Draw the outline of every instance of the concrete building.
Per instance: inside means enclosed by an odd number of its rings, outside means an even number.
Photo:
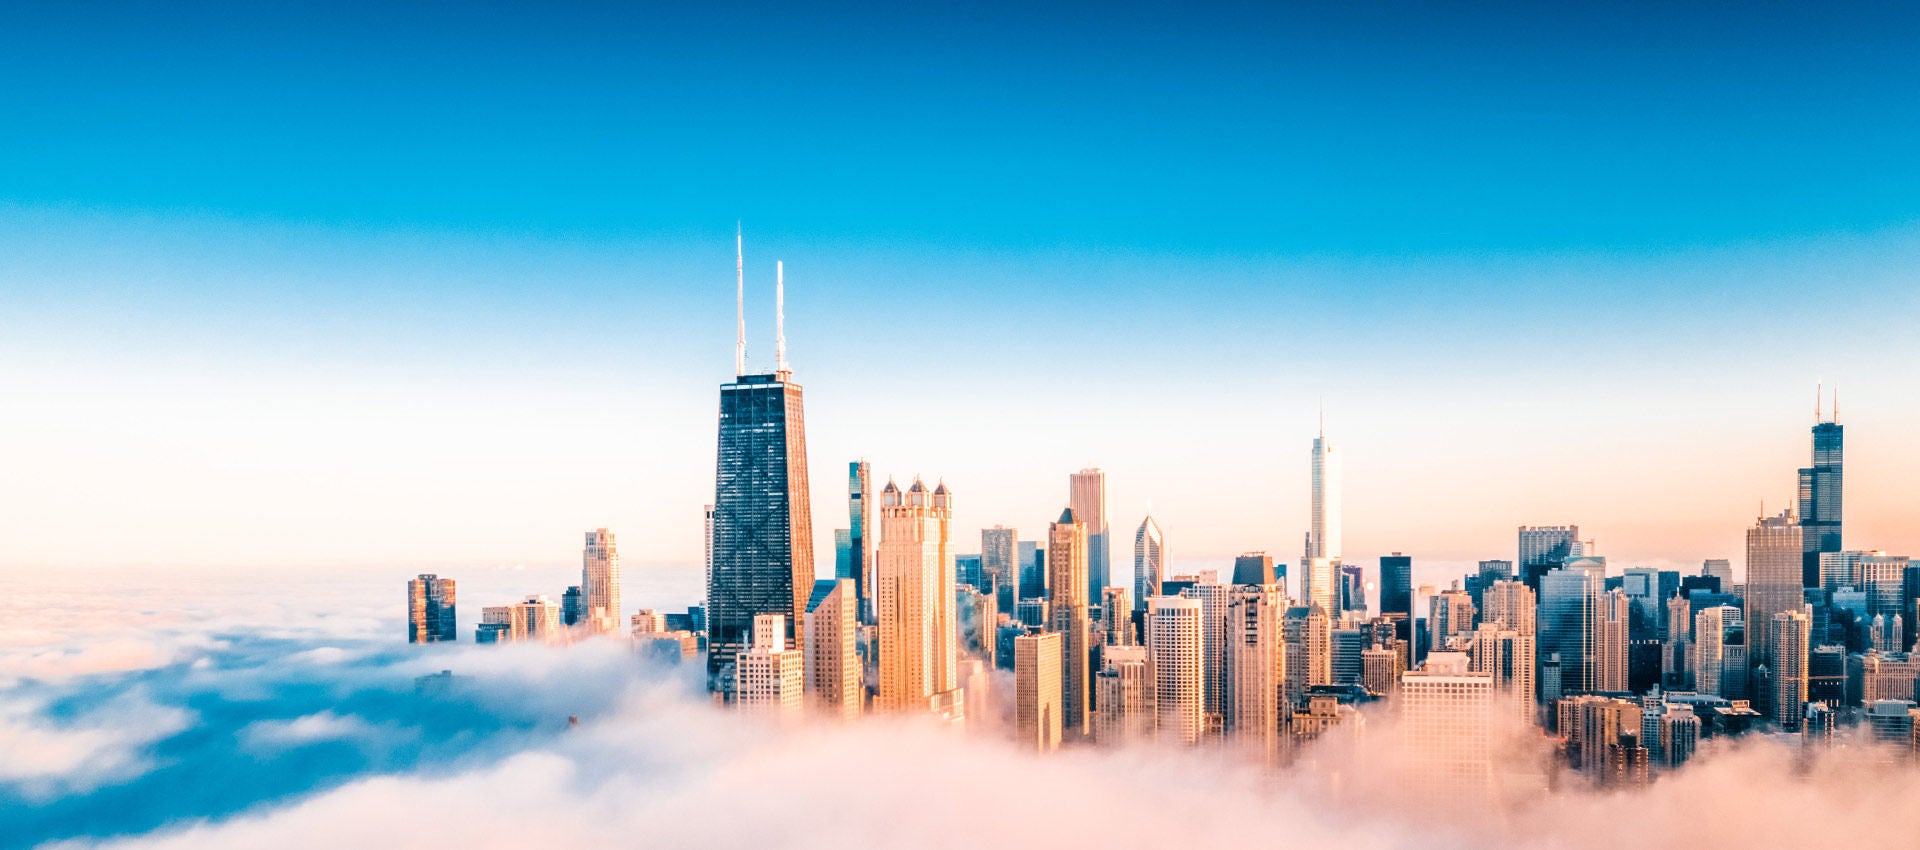
[[[1087,716],[1090,705],[1091,669],[1090,641],[1092,628],[1086,573],[1088,566],[1088,528],[1070,507],[1049,528],[1047,558],[1049,581],[1052,592],[1048,621],[1050,630],[1061,635],[1063,643],[1062,682],[1062,725],[1068,734],[1087,735]]]
[[[734,705],[742,712],[767,716],[786,722],[796,721],[803,711],[805,694],[804,652],[788,648],[788,631],[780,614],[763,614],[756,617],[753,640],[747,651],[737,656]]]
[[[1102,746],[1126,746],[1151,738],[1154,722],[1153,703],[1153,685],[1146,647],[1142,646],[1109,646],[1102,652],[1102,668],[1095,676],[1095,702],[1093,736],[1096,743]]]
[[[1110,583],[1110,532],[1106,504],[1106,481],[1104,473],[1099,468],[1087,468],[1071,475],[1069,507],[1082,528],[1084,545],[1082,585],[1083,593],[1080,597],[1089,604],[1102,598],[1102,592]],[[1070,729],[1080,727],[1070,723]],[[1068,705],[1069,715],[1074,710]],[[1060,588],[1055,584],[1055,594]],[[1068,654],[1073,654],[1069,645]]]
[[[1186,597],[1160,596],[1150,600],[1147,618],[1147,648],[1155,695],[1155,726],[1158,738],[1190,744],[1198,742],[1204,729],[1204,710],[1202,604],[1200,600]]]
[[[620,562],[613,533],[603,527],[585,533],[581,594],[585,617],[583,621],[592,632],[616,632],[623,619]]]
[[[816,581],[806,611],[804,675],[808,702],[818,714],[842,720],[852,720],[860,717],[864,702],[863,665],[857,650],[857,637],[861,612],[854,578]]]
[[[1750,670],[1764,665],[1773,670],[1775,650],[1769,626],[1777,613],[1800,610],[1804,604],[1803,579],[1803,530],[1790,511],[1772,517],[1761,518],[1747,532],[1747,558],[1745,619],[1752,627],[1747,630],[1747,662]],[[1755,694],[1755,700],[1763,714],[1771,714],[1771,693]]]
[[[1771,669],[1772,698],[1770,702],[1773,720],[1785,731],[1798,731],[1803,718],[1808,690],[1810,617],[1802,611],[1784,611],[1774,615],[1770,627],[1770,643],[1773,649],[1773,665]]]
[[[886,711],[928,711],[938,699],[944,705],[952,702],[959,688],[957,623],[953,612],[955,595],[954,560],[950,537],[951,497],[943,484],[930,493],[918,477],[904,493],[891,480],[880,494],[880,541],[875,573],[879,650],[879,688],[874,708]]]
[[[1021,745],[1044,753],[1058,749],[1062,739],[1062,659],[1063,641],[1058,633],[1030,632],[1014,638],[1016,691],[1016,736]]]
[[[1417,792],[1426,797],[1460,801],[1484,801],[1492,795],[1495,711],[1493,674],[1471,671],[1469,658],[1463,653],[1437,652],[1429,654],[1424,668],[1403,675],[1398,699],[1403,753],[1408,760]]]
[[[1231,589],[1225,620],[1226,697],[1224,727],[1236,741],[1271,762],[1279,758],[1284,721],[1290,706],[1286,699],[1286,662],[1284,640],[1284,615],[1288,604],[1282,587],[1276,583],[1257,586],[1236,586]]]

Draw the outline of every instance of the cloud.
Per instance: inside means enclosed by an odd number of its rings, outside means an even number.
[[[349,741],[370,739],[379,734],[375,728],[359,717],[350,715],[343,716],[330,711],[324,711],[288,720],[262,720],[250,724],[238,733],[243,745],[252,750],[277,750],[330,741]]]
[[[45,701],[11,700],[0,702],[0,757],[0,787],[11,786],[27,799],[45,799],[58,795],[80,793],[145,772],[149,765],[145,746],[187,728],[193,717],[189,711],[156,704],[136,690],[61,720]]]

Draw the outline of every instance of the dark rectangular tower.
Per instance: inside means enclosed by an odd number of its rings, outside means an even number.
[[[1812,462],[1810,467],[1798,470],[1798,494],[1800,522],[1803,529],[1803,587],[1820,587],[1820,554],[1842,552],[1842,483],[1843,427],[1836,422],[1819,422],[1812,429]]]
[[[805,605],[814,578],[813,545],[801,387],[783,370],[774,374],[744,375],[721,387],[713,533],[713,554],[707,589],[709,645],[708,672],[712,685],[725,686],[721,674],[749,644],[755,615],[784,614],[790,647],[798,646],[796,626],[804,622]]]

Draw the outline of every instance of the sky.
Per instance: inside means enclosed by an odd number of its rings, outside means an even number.
[[[1847,546],[1919,552],[1913,328],[1920,302],[1920,121],[1911,86],[1920,12],[1894,4],[1105,4],[903,9],[896,4],[658,8],[576,4],[78,4],[0,10],[0,504],[0,572],[288,567],[483,570],[576,565],[583,529],[614,528],[631,569],[698,561],[702,505],[711,500],[717,386],[731,377],[733,231],[745,232],[751,365],[771,362],[773,261],[786,261],[788,348],[806,399],[818,563],[829,564],[846,461],[866,457],[880,476],[944,478],[957,494],[960,527],[1006,524],[1039,538],[1082,466],[1107,469],[1118,553],[1150,503],[1176,561],[1214,562],[1254,548],[1293,558],[1307,523],[1308,449],[1324,404],[1327,434],[1346,455],[1347,559],[1404,551],[1436,569],[1513,554],[1515,525],[1577,523],[1617,565],[1742,558],[1743,529],[1786,503],[1807,453],[1816,382],[1839,388],[1848,438]]]

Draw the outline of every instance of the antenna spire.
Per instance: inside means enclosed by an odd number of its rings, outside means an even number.
[[[1816,398],[1815,419],[1817,425],[1822,421],[1822,410],[1823,382],[1817,380],[1816,387]]]
[[[784,261],[776,261],[776,372],[783,374],[790,372],[786,358],[786,341],[784,335]]]
[[[1832,396],[1831,421],[1836,424],[1838,423],[1838,389],[1836,384],[1836,388]]]
[[[735,359],[736,376],[745,374],[745,358],[746,340],[744,322],[744,278],[743,241],[740,223],[736,222],[736,272],[737,276],[736,287],[737,331]]]
[[[1319,403],[1318,436],[1324,439],[1324,398],[1320,398]]]

